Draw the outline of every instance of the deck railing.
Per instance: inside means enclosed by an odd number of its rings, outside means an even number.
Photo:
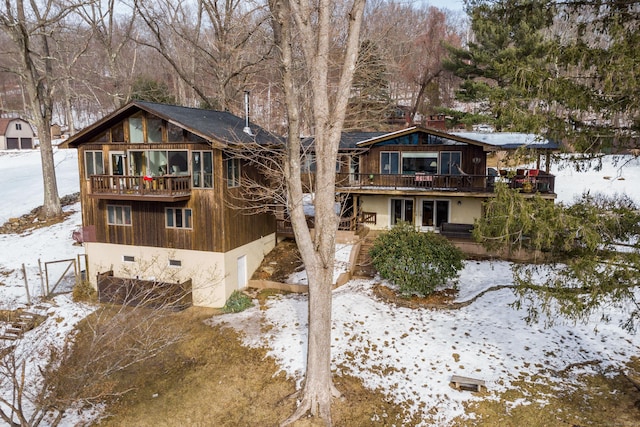
[[[107,175],[92,175],[90,178],[90,190],[92,195],[125,195],[134,197],[137,196],[162,196],[166,197],[187,196],[191,193],[191,175],[169,175],[149,177],[145,176]]]
[[[497,181],[506,182],[511,188],[519,188],[527,192],[554,192],[555,176],[548,174],[540,173],[534,177],[516,175],[508,177],[504,177],[489,175],[470,175],[466,174],[446,175],[440,174],[436,175],[419,173],[413,174],[370,174],[338,173],[336,177],[336,185],[340,188],[368,189],[373,190],[377,188],[399,190],[419,190],[479,192],[493,192]]]

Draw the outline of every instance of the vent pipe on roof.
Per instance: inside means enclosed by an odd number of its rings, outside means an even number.
[[[249,96],[250,92],[248,91],[244,91],[244,96],[245,118],[245,126],[243,130],[247,135],[253,136],[253,134],[249,125]]]

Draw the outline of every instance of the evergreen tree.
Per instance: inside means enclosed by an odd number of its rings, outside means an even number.
[[[496,188],[496,197],[487,201],[484,207],[486,215],[475,223],[474,237],[490,250],[513,252],[521,249],[538,251],[542,256],[542,264],[515,264],[513,270],[519,298],[515,305],[528,309],[528,320],[535,320],[541,312],[547,314],[549,319],[564,318],[575,320],[586,318],[602,307],[621,307],[630,302],[635,309],[630,310],[623,326],[629,330],[636,330],[640,319],[640,302],[636,291],[640,285],[640,248],[636,242],[640,234],[640,212],[635,204],[627,197],[608,197],[601,195],[585,194],[574,205],[566,207],[537,197],[530,199],[500,183]]]
[[[640,38],[640,2],[633,1],[621,2],[610,0],[571,0],[560,3],[550,0],[469,0],[467,6],[472,22],[473,40],[463,49],[451,49],[452,59],[446,67],[465,80],[458,94],[460,100],[477,102],[484,107],[498,129],[541,133],[553,139],[567,142],[579,151],[596,151],[637,147],[637,133],[640,129],[639,81],[640,59],[636,51]]]

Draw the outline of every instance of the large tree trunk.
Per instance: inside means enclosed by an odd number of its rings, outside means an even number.
[[[307,271],[309,286],[309,325],[306,375],[298,409],[283,425],[290,424],[309,412],[314,416],[322,418],[327,425],[331,425],[331,396],[339,394],[333,386],[331,372],[331,318],[333,273],[335,253],[335,238],[339,219],[335,211],[335,164],[358,51],[360,27],[364,8],[364,0],[355,0],[349,13],[339,82],[336,89],[328,84],[330,65],[331,34],[335,23],[331,21],[334,8],[330,0],[320,0],[318,5],[299,0],[270,0],[270,7],[273,14],[274,41],[280,50],[284,92],[289,129],[285,162],[285,176],[288,208],[297,244]],[[316,163],[314,206],[315,210],[315,229],[313,234],[309,231],[303,208],[303,189],[301,177],[300,109],[299,98],[303,84],[310,84],[312,117],[314,131]],[[294,68],[302,66],[294,60],[294,44],[298,43],[303,54],[304,83],[297,85]]]

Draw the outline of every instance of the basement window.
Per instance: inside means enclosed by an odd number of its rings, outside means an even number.
[[[179,260],[169,259],[169,266],[176,267],[181,267],[182,265],[182,264],[181,260]]]
[[[126,262],[135,262],[135,257],[133,256],[124,255],[123,257],[123,261]]]

